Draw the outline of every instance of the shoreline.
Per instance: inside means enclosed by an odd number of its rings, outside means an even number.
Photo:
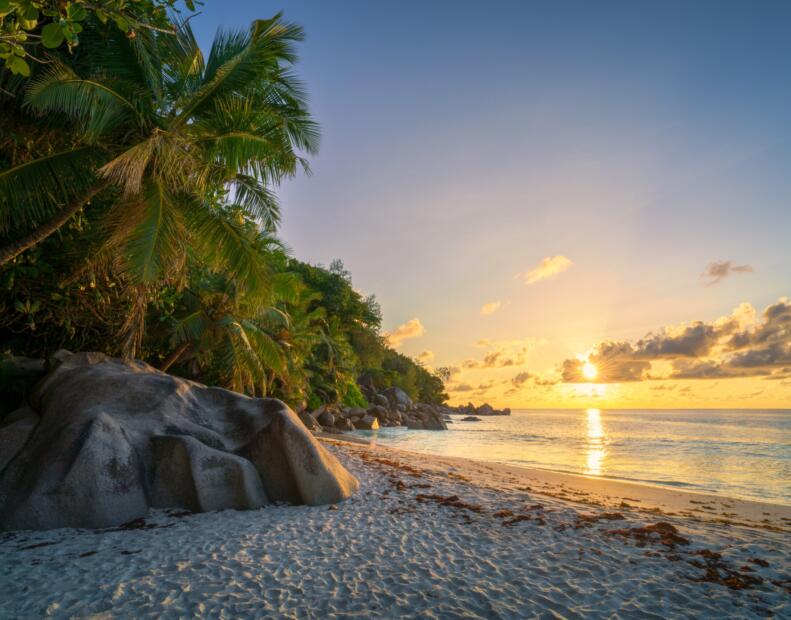
[[[316,433],[322,442],[365,447],[374,451],[392,452],[438,470],[442,465],[479,472],[481,476],[476,482],[506,487],[531,481],[536,487],[530,489],[535,493],[585,505],[624,508],[691,519],[767,529],[775,528],[791,533],[791,505],[752,500],[631,481],[496,462],[413,451],[385,445],[375,445],[361,437]],[[502,480],[510,476],[512,485],[503,485]],[[519,482],[513,481],[514,476]]]
[[[175,510],[155,510],[125,527],[96,530],[66,529],[10,532],[0,535],[0,563],[8,570],[0,577],[2,617],[417,617],[462,618],[583,617],[588,618],[783,617],[791,613],[791,518],[785,526],[723,521],[718,514],[688,515],[653,505],[670,502],[672,493],[652,494],[653,488],[560,474],[451,457],[440,457],[346,441],[335,436],[319,439],[361,483],[359,491],[339,504],[314,506],[269,505],[256,510],[230,510],[193,514]],[[755,507],[747,502],[725,502],[744,517]]]

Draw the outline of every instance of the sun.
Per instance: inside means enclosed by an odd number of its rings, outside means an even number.
[[[589,380],[592,380],[596,378],[598,374],[598,370],[596,366],[587,360],[582,367],[582,373],[585,378]]]

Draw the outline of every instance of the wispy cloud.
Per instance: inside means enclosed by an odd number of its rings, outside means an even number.
[[[525,383],[533,377],[529,372],[520,372],[511,379],[512,384],[515,386],[519,386]]]
[[[435,353],[430,350],[425,350],[417,355],[417,360],[425,364],[427,364],[433,361],[435,357]]]
[[[451,392],[469,392],[474,390],[475,388],[468,384],[464,383],[460,383],[449,387],[448,390]]]
[[[399,346],[404,340],[416,338],[421,336],[426,332],[424,327],[418,318],[413,318],[395,329],[391,332],[385,334],[388,344],[394,348]]]
[[[742,265],[735,265],[730,261],[717,261],[709,264],[702,276],[706,281],[706,286],[713,286],[732,274],[737,273],[749,273],[754,272],[754,268],[750,265],[746,264]]]
[[[502,306],[502,302],[499,300],[496,301],[488,302],[481,307],[480,312],[480,316],[487,316],[492,314],[499,310]]]
[[[480,339],[474,345],[488,350],[481,360],[469,359],[464,360],[461,365],[463,369],[500,368],[514,366],[521,366],[526,363],[529,353],[539,344],[544,341],[533,338],[526,338],[514,340],[500,340]]]
[[[573,264],[571,260],[565,256],[561,255],[543,258],[538,266],[524,273],[519,274],[518,277],[522,278],[525,284],[530,285],[545,279],[550,279],[570,268]]]

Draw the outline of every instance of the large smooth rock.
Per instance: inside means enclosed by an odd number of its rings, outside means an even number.
[[[327,411],[323,411],[319,416],[318,414],[317,421],[324,427],[331,427],[335,425],[336,419],[333,413]]]
[[[340,430],[345,431],[350,431],[354,430],[354,426],[350,418],[340,418],[336,420],[335,427]]]
[[[380,422],[385,420],[392,415],[388,409],[378,405],[374,405],[368,409],[367,414],[368,414],[380,420]]]
[[[387,398],[391,406],[396,408],[401,407],[407,408],[412,406],[412,400],[404,390],[398,387],[389,387],[382,394]]]
[[[299,418],[306,427],[310,430],[315,432],[323,430],[321,426],[316,419],[312,416],[310,412],[306,411],[303,411],[298,414]]]
[[[4,420],[4,424],[0,429],[0,471],[2,471],[15,456],[21,451],[28,439],[35,429],[39,421],[38,415],[26,405],[11,414]]]
[[[150,507],[187,509],[196,512],[231,508],[243,510],[277,502],[317,505],[337,502],[350,496],[360,486],[356,479],[316,441],[294,412],[279,400],[251,398],[219,388],[213,388],[165,374],[141,362],[128,363],[96,353],[67,355],[36,387],[29,400],[30,409],[11,414],[11,422],[0,429],[0,481],[0,525],[1,529],[98,528],[119,525],[145,515]]]
[[[354,425],[355,429],[362,430],[375,430],[379,429],[380,425],[378,419],[370,415],[365,415],[364,417],[358,420],[354,421]]]
[[[345,416],[353,420],[365,416],[367,412],[366,409],[358,407],[352,407],[345,410]]]
[[[375,394],[375,395],[372,401],[368,401],[376,405],[380,406],[386,409],[390,407],[390,402],[386,396],[382,394]]]

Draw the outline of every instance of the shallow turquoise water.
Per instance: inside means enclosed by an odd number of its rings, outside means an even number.
[[[791,505],[791,410],[515,410],[512,416],[483,418],[481,422],[461,422],[457,415],[447,432],[418,431],[396,428],[354,432],[371,438],[379,444],[435,454],[464,457],[631,481]]]

